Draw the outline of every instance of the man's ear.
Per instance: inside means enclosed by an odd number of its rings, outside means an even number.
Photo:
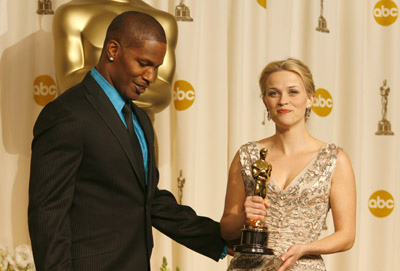
[[[121,47],[118,41],[114,40],[109,40],[106,46],[107,58],[111,58],[116,59],[117,56],[119,55]]]

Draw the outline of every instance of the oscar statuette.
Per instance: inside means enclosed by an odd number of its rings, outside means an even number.
[[[274,250],[267,248],[268,240],[268,228],[264,221],[260,220],[255,220],[253,221],[247,221],[243,228],[241,232],[241,244],[234,247],[234,251],[242,253],[263,254],[272,255]],[[252,175],[254,179],[255,183],[254,190],[254,196],[259,196],[265,199],[267,191],[267,183],[270,179],[272,168],[272,166],[265,160],[268,152],[266,148],[260,149],[260,159],[252,163]]]
[[[321,0],[321,10],[320,15],[318,19],[318,28],[317,26],[316,30],[324,33],[328,33],[330,32],[328,28],[327,27],[327,22],[325,18],[323,16],[323,0]]]
[[[189,7],[188,7],[184,4],[184,0],[181,0],[179,6],[178,4],[175,8],[175,17],[177,21],[181,21],[192,22],[193,20],[192,16],[191,18],[190,15],[190,11]]]
[[[394,135],[394,133],[391,129],[391,124],[389,120],[387,118],[388,97],[390,92],[390,88],[387,86],[387,82],[385,79],[383,82],[383,86],[380,87],[380,91],[382,108],[382,118],[378,123],[378,129],[375,134],[378,135]]]
[[[49,15],[54,14],[54,10],[52,8],[52,4],[51,0],[38,0],[38,5],[37,14],[42,15]]]

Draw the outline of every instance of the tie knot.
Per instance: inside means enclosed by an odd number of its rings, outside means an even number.
[[[124,114],[132,113],[132,109],[131,108],[130,103],[128,100],[124,105],[122,111]]]

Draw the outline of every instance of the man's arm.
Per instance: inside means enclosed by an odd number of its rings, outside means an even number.
[[[69,213],[73,197],[76,173],[81,159],[80,135],[73,118],[68,109],[58,102],[53,102],[44,108],[39,116],[34,128],[34,139],[32,143],[32,151],[29,195],[28,222],[36,268],[41,271],[72,270],[71,263],[71,237]]]
[[[193,209],[188,206],[178,204],[174,196],[169,191],[157,189],[153,201],[151,214],[152,216],[152,225],[157,229],[179,243],[199,253],[218,261],[225,247],[226,242],[222,238],[220,234],[220,224],[206,217],[198,216]]]

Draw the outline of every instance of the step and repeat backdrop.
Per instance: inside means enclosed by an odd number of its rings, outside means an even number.
[[[219,221],[223,211],[228,169],[234,155],[241,144],[274,134],[273,122],[268,122],[258,87],[258,77],[264,66],[271,61],[291,57],[298,58],[309,66],[313,74],[317,90],[308,127],[312,135],[326,142],[333,142],[344,148],[352,160],[357,182],[357,234],[355,246],[347,252],[324,256],[329,271],[353,270],[388,271],[400,265],[400,214],[396,205],[400,197],[400,139],[400,95],[400,21],[399,17],[400,0],[144,0],[152,7],[170,13],[177,21],[177,44],[174,50],[176,70],[171,85],[171,102],[154,115],[160,175],[160,187],[171,190],[180,203],[191,206],[200,214]],[[30,149],[33,125],[41,109],[60,94],[61,90],[55,64],[54,34],[52,29],[54,14],[61,5],[71,2],[91,2],[86,0],[0,0],[0,245],[11,249],[30,243],[27,225],[27,215]],[[152,269],[159,270],[164,256],[171,270],[226,270],[230,257],[216,263],[177,244],[155,230],[155,245],[152,257]],[[139,1],[103,1],[111,4],[137,5]],[[324,235],[330,234],[335,228],[329,217]]]

